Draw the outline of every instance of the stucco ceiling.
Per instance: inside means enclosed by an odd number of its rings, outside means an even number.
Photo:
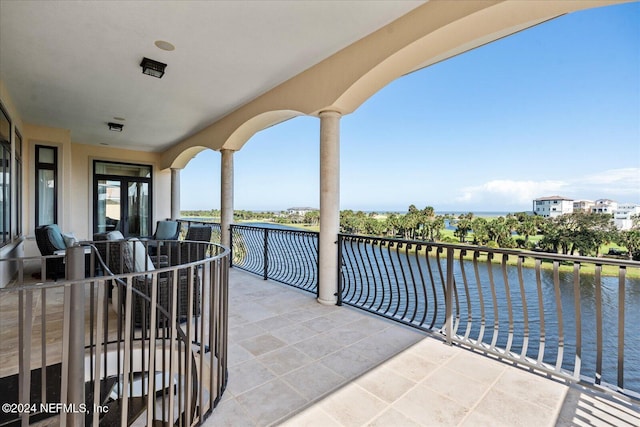
[[[70,129],[73,142],[122,146],[141,150],[160,151],[198,131],[242,105],[352,43],[421,5],[424,1],[335,1],[329,0],[299,1],[27,1],[0,0],[0,75],[25,123]],[[159,79],[143,75],[139,63],[145,56],[168,64],[165,76]],[[158,40],[168,41],[176,46],[174,51],[161,50],[153,44]],[[109,132],[106,123],[111,121],[124,123],[124,132]]]

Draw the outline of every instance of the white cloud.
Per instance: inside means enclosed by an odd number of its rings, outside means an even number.
[[[513,208],[524,209],[529,209],[533,199],[546,196],[557,195],[578,199],[591,199],[608,198],[623,202],[629,202],[640,203],[640,168],[621,168],[592,173],[578,177],[562,180],[546,180],[542,181],[526,180],[492,180],[479,185],[462,188],[455,198],[455,203],[479,210],[508,210]]]
[[[611,198],[628,196],[637,199],[640,195],[640,168],[619,168],[591,174],[575,180],[571,184],[576,193],[602,194],[599,196],[593,196],[590,198]]]
[[[480,185],[463,188],[461,193],[456,199],[457,202],[480,207],[483,209],[499,209],[501,210],[513,207],[526,207],[531,206],[532,200],[538,197],[546,195],[553,195],[561,193],[567,188],[568,183],[563,181],[535,181],[529,180],[525,181],[511,180],[493,180]]]

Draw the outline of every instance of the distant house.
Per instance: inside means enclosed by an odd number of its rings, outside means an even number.
[[[303,216],[307,213],[312,211],[316,211],[320,210],[318,208],[304,207],[293,207],[287,209],[287,213],[290,215],[298,215]]]
[[[631,203],[619,204],[614,214],[614,223],[616,227],[620,230],[628,230],[633,226],[632,217],[636,215],[640,215],[640,205],[635,204]]]
[[[547,218],[551,218],[573,212],[573,199],[560,196],[551,196],[535,199],[533,202],[533,214]]]
[[[576,212],[591,212],[592,207],[595,206],[595,202],[590,200],[574,200],[573,203],[573,211]]]
[[[618,208],[618,203],[612,200],[608,199],[597,199],[594,205],[591,209],[591,213],[614,214]]]

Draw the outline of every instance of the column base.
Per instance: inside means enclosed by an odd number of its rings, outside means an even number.
[[[337,303],[337,298],[334,298],[329,300],[318,297],[317,300],[318,303],[325,305],[336,305]]]

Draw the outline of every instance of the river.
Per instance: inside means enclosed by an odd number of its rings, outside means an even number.
[[[459,320],[457,333],[503,349],[510,345],[510,352],[521,354],[525,345],[528,358],[539,359],[540,342],[544,342],[543,361],[555,366],[559,356],[562,368],[573,371],[576,361],[576,338],[581,335],[581,375],[591,379],[595,378],[597,353],[596,341],[597,319],[602,318],[602,381],[616,385],[618,363],[619,281],[617,277],[602,277],[599,297],[594,274],[581,273],[576,297],[573,273],[560,272],[556,289],[552,270],[541,269],[538,289],[535,268],[523,268],[521,289],[518,268],[506,265],[504,274],[500,264],[480,262],[476,271],[472,262],[456,260],[454,267],[457,301],[456,310]],[[423,257],[407,256],[402,252],[382,250],[378,247],[360,244],[343,246],[344,300],[417,323],[424,319],[427,328],[432,321],[436,330],[444,324],[444,282],[446,267],[443,261],[439,270],[435,256]],[[624,302],[624,340],[624,388],[640,393],[640,279],[626,279],[623,292]],[[576,325],[577,307],[581,315],[580,329]],[[602,314],[598,316],[598,298]]]
[[[624,388],[640,394],[640,280],[627,278],[623,289],[624,309],[619,310],[620,290],[618,277],[602,277],[599,296],[594,274],[579,274],[578,294],[576,299],[573,273],[559,272],[556,288],[552,270],[541,269],[539,288],[535,269],[523,267],[521,289],[518,268],[506,264],[504,274],[500,264],[479,262],[476,270],[473,262],[456,260],[454,267],[458,322],[457,334],[501,348],[509,346],[512,353],[521,354],[526,345],[526,356],[553,365],[558,361],[562,368],[572,372],[577,360],[581,365],[581,375],[592,382],[596,372],[598,319],[602,318],[602,381],[617,384],[618,356],[618,321],[620,313],[624,313],[624,357]],[[372,309],[420,327],[438,329],[444,324],[444,282],[446,267],[442,254],[440,266],[434,256],[416,255],[403,249],[346,241],[342,245],[343,298],[347,303]],[[298,286],[292,282],[317,283],[316,237],[307,233],[288,233],[278,241],[279,232],[269,233],[269,278]],[[253,232],[238,230],[244,237],[246,261],[254,264],[254,273],[263,274],[263,239],[250,237]],[[290,230],[294,228],[270,223],[253,223],[245,225]],[[578,335],[582,341],[580,359],[576,358],[576,344]],[[576,327],[577,307],[581,317],[580,328]],[[544,342],[543,352],[539,354],[540,342]],[[233,261],[242,265],[242,259]]]

